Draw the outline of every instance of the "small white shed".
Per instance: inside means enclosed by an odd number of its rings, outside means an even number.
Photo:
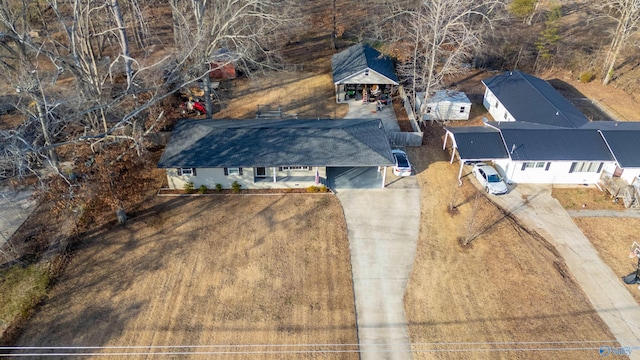
[[[427,99],[426,104],[423,105],[424,99],[424,92],[417,93],[416,102],[416,112],[420,112],[422,106],[424,106],[423,113],[424,113],[423,120],[468,120],[470,115],[471,102],[464,92],[448,90],[439,90],[431,97]]]

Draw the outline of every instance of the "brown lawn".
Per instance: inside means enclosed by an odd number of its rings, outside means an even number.
[[[154,349],[94,350],[103,354],[107,352],[160,352],[164,351],[237,352],[256,351],[265,353],[249,356],[253,358],[358,358],[356,353],[312,353],[298,354],[276,353],[282,351],[337,349],[333,347],[312,346],[286,347],[277,344],[357,344],[349,250],[343,213],[337,198],[332,195],[239,196],[196,198],[159,198],[141,211],[124,227],[105,227],[88,234],[65,271],[25,330],[17,346],[162,346]],[[164,346],[195,345],[187,348],[171,349]],[[221,344],[246,345],[214,347]],[[231,358],[247,358],[247,355],[236,355]],[[250,343],[269,346],[249,347]]]
[[[595,187],[573,186],[574,187],[557,186],[552,189],[552,196],[558,200],[566,210],[624,210],[625,208],[622,201],[614,202],[606,191],[601,191]]]
[[[448,164],[449,154],[441,149],[443,130],[438,126],[427,126],[427,146],[408,149],[422,190],[422,218],[416,259],[405,297],[405,308],[415,358],[473,359],[534,359],[547,358],[551,359],[600,358],[597,348],[602,344],[598,341],[610,341],[614,338],[566,269],[563,260],[546,240],[536,234],[529,234],[514,220],[506,216],[482,194],[475,198],[476,190],[466,178],[462,187],[457,186],[458,163]],[[557,348],[590,348],[585,350],[565,351],[496,351],[505,348],[536,349]],[[459,242],[470,234],[478,237],[469,246],[462,246]],[[505,342],[542,342],[538,343],[498,344]],[[455,205],[455,211],[449,211],[450,205]],[[451,342],[472,344],[442,344]],[[446,351],[455,349],[472,351]],[[545,342],[568,342],[551,344]]]
[[[636,270],[638,262],[637,258],[632,259],[629,257],[630,247],[634,241],[640,242],[640,219],[636,218],[583,218],[573,218],[573,220],[583,233],[591,242],[598,252],[600,257],[613,271],[619,277],[619,281],[622,282],[622,277]],[[626,285],[632,295],[640,304],[640,290],[637,285]]]

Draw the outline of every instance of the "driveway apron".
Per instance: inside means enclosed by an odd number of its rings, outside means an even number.
[[[539,232],[553,244],[563,258],[576,281],[581,287],[599,315],[622,346],[640,347],[640,306],[634,299],[625,285],[621,282],[620,277],[627,274],[616,274],[603,262],[590,242],[583,234],[557,200],[551,197],[551,187],[542,185],[519,185],[507,195],[490,198],[502,207],[513,214],[527,226]],[[635,350],[630,354],[630,359],[640,359],[640,351]],[[633,286],[633,292],[638,290]]]
[[[412,359],[411,348],[404,312],[403,298],[410,273],[413,265],[419,229],[420,211],[420,190],[414,177],[400,179],[404,185],[381,189],[357,190],[340,190],[337,195],[343,206],[348,230],[353,278],[359,343],[362,359]]]

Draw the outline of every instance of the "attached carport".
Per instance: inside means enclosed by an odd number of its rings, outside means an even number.
[[[499,130],[492,127],[484,126],[475,126],[471,127],[449,127],[445,128],[446,132],[443,144],[443,150],[445,150],[447,145],[447,139],[451,139],[453,149],[451,156],[450,163],[453,163],[456,153],[460,162],[460,167],[458,177],[459,183],[462,184],[461,178],[464,164],[468,162],[487,161],[492,161],[500,159],[507,159],[509,158],[503,138]]]

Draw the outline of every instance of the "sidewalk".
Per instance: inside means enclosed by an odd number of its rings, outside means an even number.
[[[494,202],[517,217],[522,223],[541,234],[553,245],[564,259],[567,266],[577,283],[582,289],[599,315],[622,346],[640,346],[640,305],[636,302],[620,279],[623,274],[615,274],[599,257],[593,246],[574,223],[569,215],[555,199],[551,197],[551,186],[520,184],[506,195],[490,197]],[[636,351],[631,354],[630,359],[640,359],[640,352]]]

